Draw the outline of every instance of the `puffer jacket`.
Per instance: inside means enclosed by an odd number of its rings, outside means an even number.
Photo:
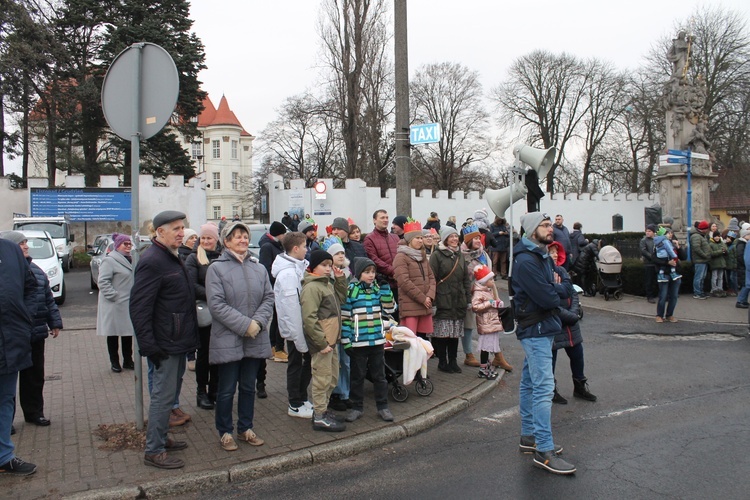
[[[368,258],[364,245],[357,241],[347,240],[349,241],[343,242],[346,257],[349,262],[349,270],[354,274],[354,262],[356,258]]]
[[[375,262],[378,273],[387,276],[391,285],[395,286],[395,279],[393,279],[394,268],[393,267],[393,261],[397,253],[397,248],[399,241],[399,237],[387,231],[382,231],[375,229],[366,236],[363,244],[368,257]]]
[[[492,269],[492,261],[483,246],[476,250],[469,250],[465,243],[460,244],[461,253],[463,253],[471,283],[473,284],[475,280],[474,275],[474,271],[479,265],[484,265]],[[467,330],[472,330],[476,328],[476,318],[473,310],[467,310],[464,322],[464,328]]]
[[[12,242],[0,238],[0,375],[10,374],[32,366],[31,349],[30,341],[33,325],[32,318],[36,313],[35,309],[36,303],[33,299],[37,283],[19,246]]]
[[[157,353],[164,353],[173,355],[186,353],[199,348],[198,326],[193,287],[183,263],[180,259],[156,239],[152,239],[152,244],[142,255],[135,269],[134,282],[131,291],[129,309],[141,356],[150,356]]]
[[[567,347],[572,347],[582,342],[582,336],[579,322],[580,300],[572,285],[568,280],[563,279],[563,282],[570,284],[568,291],[570,295],[568,299],[563,299],[558,309],[558,314],[562,324],[562,329],[560,333],[555,336],[553,348],[555,350]],[[568,276],[564,268],[557,266],[554,271],[562,277]]]
[[[212,318],[209,358],[209,364],[222,364],[249,358],[267,359],[272,355],[268,329],[273,315],[274,294],[265,268],[248,252],[241,263],[230,250],[225,250],[221,256],[209,266],[206,278],[207,301]],[[253,319],[260,324],[261,330],[255,338],[244,336]]]
[[[284,253],[283,245],[280,240],[271,236],[270,234],[266,233],[259,239],[259,261],[266,269],[270,279],[271,285],[274,285],[275,279],[272,274],[272,266],[277,256]]]
[[[580,275],[586,273],[594,262],[598,254],[598,240],[591,242],[583,248],[578,258],[573,265],[573,271]]]
[[[435,299],[436,283],[432,268],[425,257],[420,262],[400,249],[409,249],[404,240],[399,246],[399,250],[393,262],[394,268],[394,276],[398,284],[399,294],[398,299],[399,313],[400,317],[412,317],[430,315],[433,309],[427,307],[423,304],[427,298]]]
[[[197,249],[186,259],[185,263],[191,283],[193,283],[196,300],[207,300],[205,284],[207,272],[210,265],[222,255],[222,248],[217,244],[216,250],[205,252],[209,261],[209,265],[203,265],[198,261],[197,254]]]
[[[569,297],[570,278],[566,275],[561,283],[554,283],[553,264],[547,253],[526,237],[522,237],[521,241],[514,246],[514,272],[512,280],[512,286],[514,293],[515,315],[519,323],[516,333],[518,339],[558,335],[562,329],[562,324],[557,312],[562,300]]]
[[[737,269],[736,240],[731,243],[733,244],[727,246],[727,253],[725,259],[725,269],[733,271]]]
[[[448,248],[441,242],[430,257],[430,264],[436,280],[436,295],[433,303],[437,310],[434,318],[438,320],[464,320],[468,305],[471,301],[471,277],[467,271],[465,259],[460,251],[454,252]],[[454,272],[450,274],[457,259],[458,261]],[[448,277],[444,282],[439,282]]]
[[[503,327],[496,307],[492,307],[489,301],[494,300],[494,294],[490,287],[475,281],[472,286],[472,302],[471,300],[472,309],[476,315],[476,326],[477,330],[480,335],[496,333],[503,331]],[[502,301],[500,301],[500,307],[502,307]]]
[[[694,264],[705,263],[709,263],[711,259],[711,249],[706,235],[694,228],[691,228],[689,238],[691,258]]]
[[[60,313],[50,288],[48,279],[43,270],[28,258],[31,270],[35,277],[37,286],[32,299],[36,304],[36,312],[32,319],[33,321],[33,329],[31,337],[31,342],[38,342],[47,338],[49,334],[49,330],[55,328],[62,329],[63,325]]]
[[[308,348],[303,331],[301,302],[302,280],[309,263],[305,260],[298,260],[291,257],[287,254],[280,254],[274,261],[272,267],[272,275],[275,279],[274,288],[275,303],[280,334],[284,339],[293,342],[298,352],[308,352]]]
[[[385,336],[382,313],[394,313],[395,305],[392,291],[387,283],[380,286],[376,283],[368,284],[358,281],[349,284],[346,301],[341,306],[342,326],[341,344],[345,348],[351,347],[355,348],[385,344]]]
[[[711,270],[717,270],[726,268],[726,256],[728,252],[726,244],[723,240],[717,244],[713,239],[709,243],[711,257],[709,265]]]
[[[643,237],[639,243],[639,248],[644,266],[655,266],[656,264],[654,261],[655,254],[654,247],[655,243],[654,238]]]
[[[329,276],[322,276],[305,272],[301,296],[302,316],[304,334],[307,345],[311,353],[317,353],[329,346],[335,346],[340,342],[341,328],[341,304],[346,300],[347,290],[347,281],[345,277],[341,276],[334,279]]]

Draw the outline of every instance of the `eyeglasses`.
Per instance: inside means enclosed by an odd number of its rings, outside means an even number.
[[[551,223],[547,222],[539,225],[539,227],[545,228],[549,228],[553,226],[553,224]]]

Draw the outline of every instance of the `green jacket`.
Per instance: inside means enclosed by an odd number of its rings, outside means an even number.
[[[341,331],[341,305],[347,298],[347,281],[345,275],[334,279],[328,276],[320,276],[305,272],[300,300],[301,304],[304,335],[310,352],[315,353],[324,349],[329,345],[334,346],[339,343]]]
[[[690,238],[689,236],[691,258],[694,264],[709,263],[711,259],[711,250],[706,235],[695,229],[691,229]]]
[[[464,320],[467,311],[467,307],[471,301],[471,286],[472,280],[467,268],[465,260],[460,250],[455,253],[440,243],[430,257],[430,262],[437,284],[434,305],[437,311],[433,319],[456,320]],[[455,264],[455,269],[452,273]]]
[[[710,266],[710,270],[719,269],[726,269],[726,262],[727,248],[726,244],[723,240],[717,244],[714,240],[710,240],[709,243],[711,255]]]
[[[736,240],[731,243],[728,247],[728,252],[725,259],[726,261],[726,269],[731,270],[736,270],[738,265],[737,260],[737,256],[736,249],[737,245]]]

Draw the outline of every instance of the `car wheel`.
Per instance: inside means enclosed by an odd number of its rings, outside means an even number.
[[[58,305],[63,305],[65,301],[66,297],[66,288],[63,280],[63,282],[61,285],[62,290],[61,295],[57,298],[55,298],[55,303]]]

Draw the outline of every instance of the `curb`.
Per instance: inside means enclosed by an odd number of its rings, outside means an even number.
[[[162,480],[152,481],[137,485],[91,490],[64,496],[64,498],[74,500],[120,500],[172,496],[214,488],[229,483],[241,484],[264,477],[270,477],[297,468],[315,464],[339,460],[383,445],[393,443],[427,430],[475,404],[494,389],[505,374],[504,370],[497,379],[485,382],[423,413],[389,427],[372,430],[362,434],[300,450],[255,460],[248,463],[233,466],[227,470],[217,470],[192,473]]]
[[[600,306],[594,303],[582,303],[582,305],[588,309],[590,309],[631,316],[652,319],[657,315],[655,314],[647,314],[621,310],[614,310],[610,308]],[[730,326],[740,326],[745,325],[745,322],[730,321],[712,320],[712,323]],[[698,320],[686,318],[679,318],[680,323],[681,322],[701,324],[707,322],[704,320]]]

